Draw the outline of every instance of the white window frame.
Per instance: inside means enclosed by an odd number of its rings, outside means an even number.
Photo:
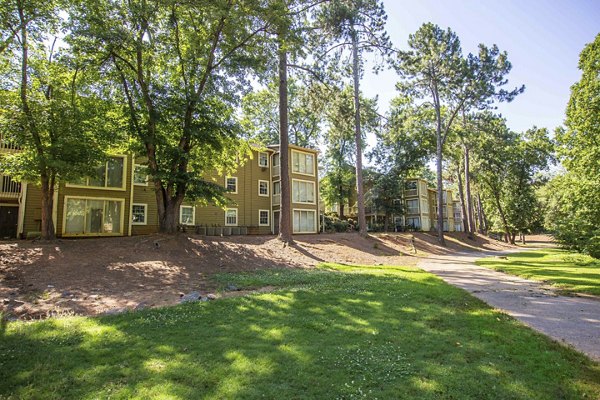
[[[131,214],[132,225],[147,225],[147,217],[148,207],[146,203],[132,203]],[[144,208],[144,222],[134,222],[133,219],[133,207],[135,207],[136,206],[143,206]]]
[[[291,191],[292,203],[299,204],[310,204],[315,205],[317,196],[316,189],[316,183],[313,181],[298,179],[292,179]],[[294,192],[293,187],[294,189],[294,184],[295,180],[297,182],[302,182],[312,184],[313,188],[313,200],[312,202],[308,202],[296,201],[295,199]]]
[[[258,225],[261,226],[270,226],[270,210],[260,209],[258,211]],[[263,224],[262,222],[261,224],[261,213],[265,212],[267,216],[267,223]]]
[[[135,180],[136,170],[139,166],[140,167],[147,169],[147,168],[145,165],[141,164],[134,164],[134,170],[133,177],[132,182],[133,180],[133,185],[138,186],[148,186],[149,176],[150,175],[146,174],[144,183],[136,183]]]
[[[225,226],[238,226],[239,219],[238,208],[226,208],[224,214]],[[235,214],[236,222],[232,224],[233,223],[228,223],[227,219],[227,215],[228,211],[235,211]]]
[[[179,215],[179,224],[189,226],[194,226],[195,224],[195,208],[194,206],[186,205],[182,205],[180,206]],[[185,208],[191,208],[192,210],[192,223],[190,224],[184,224],[182,221],[182,210]]]
[[[278,180],[273,182],[273,191],[272,191],[274,196],[280,195],[281,191],[281,185],[280,180]],[[275,184],[278,183],[279,183],[279,192],[276,193],[275,188]]]
[[[258,180],[258,196],[264,197],[268,197],[269,195],[270,190],[269,189],[269,181],[265,180]],[[264,183],[266,188],[266,194],[261,194],[261,183]]]
[[[420,212],[420,203],[418,199],[410,199],[406,200],[406,213],[409,214],[419,214]],[[409,203],[412,202],[416,202],[416,212],[410,211],[412,209],[409,207]]]
[[[293,149],[291,152],[292,173],[298,174],[300,175],[315,176],[316,162],[316,156],[314,153],[296,150]],[[298,153],[300,157],[300,155],[309,155],[313,157],[312,173],[301,172],[297,171],[294,170],[294,163],[293,161],[294,153]]]
[[[235,176],[228,176],[230,177],[225,177],[225,189],[227,189],[229,194],[238,194],[238,178]],[[228,188],[228,179],[234,179],[235,181],[235,191],[229,191]]]
[[[124,230],[125,198],[96,197],[80,196],[64,196],[63,214],[62,229],[62,235],[65,237],[88,236],[123,236]],[[120,232],[116,233],[86,233],[80,234],[66,233],[67,215],[67,207],[69,199],[86,200],[113,201],[121,203],[120,228]]]
[[[259,152],[258,155],[258,163],[259,167],[264,168],[268,168],[269,166],[269,157],[268,153],[264,152]],[[261,158],[263,155],[266,162],[266,164],[261,164]]]
[[[317,211],[313,209],[300,209],[294,208],[292,211],[292,223],[293,233],[297,233],[299,234],[306,233],[310,234],[311,233],[317,233],[318,231]],[[297,212],[312,212],[314,215],[314,224],[315,230],[313,231],[298,231],[294,225],[294,213]]]
[[[125,191],[127,187],[127,175],[128,159],[126,155],[112,155],[108,158],[123,158],[122,187],[111,187],[107,186],[107,178],[108,160],[104,162],[105,174],[105,179],[104,186],[93,186],[89,185],[90,177],[85,177],[87,184],[67,183],[64,185],[67,187],[80,188],[100,190]]]

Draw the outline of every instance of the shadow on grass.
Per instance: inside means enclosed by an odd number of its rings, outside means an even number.
[[[584,357],[535,333],[502,314],[495,312],[478,300],[426,273],[409,268],[329,266],[345,272],[328,271],[271,270],[248,274],[218,276],[220,282],[232,282],[240,286],[271,285],[283,288],[273,293],[152,310],[112,317],[59,319],[27,324],[21,323],[9,324],[0,341],[0,397],[11,395],[20,398],[151,397],[194,398],[414,398],[531,399],[595,397],[600,394],[600,369]]]

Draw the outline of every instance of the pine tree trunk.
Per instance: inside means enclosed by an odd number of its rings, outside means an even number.
[[[465,232],[469,231],[468,230],[468,224],[466,212],[465,200],[462,179],[462,175],[460,166],[460,162],[458,162],[457,168],[458,186],[460,202],[461,202],[462,220],[464,231]]]
[[[280,41],[278,54],[279,60],[279,90],[280,144],[280,212],[279,231],[278,238],[286,244],[293,244],[292,236],[291,215],[291,195],[289,175],[289,163],[288,108],[287,51],[283,48],[284,44]]]
[[[464,146],[464,162],[465,166],[464,170],[465,176],[466,198],[466,204],[468,220],[469,229],[468,233],[470,238],[472,238],[475,231],[475,225],[473,213],[473,205],[471,193],[470,180],[469,148],[466,146]]]
[[[443,152],[442,151],[443,147],[441,125],[441,113],[439,105],[436,103],[437,129],[437,147],[436,156],[437,178],[437,197],[438,209],[437,216],[438,222],[437,224],[438,240],[442,246],[446,246],[443,229],[443,188],[442,165]]]
[[[478,204],[480,223],[480,233],[485,234],[487,234],[488,229],[487,225],[487,221],[483,207],[480,194],[478,192],[477,196],[478,200]]]
[[[362,150],[361,117],[360,119],[360,93],[359,88],[360,80],[359,71],[358,36],[354,31],[352,36],[353,54],[353,73],[354,89],[355,123],[356,164],[356,174],[357,196],[358,216],[359,234],[362,236],[367,236],[366,221],[363,185]]]
[[[339,217],[341,219],[343,219],[344,215],[344,204],[341,202],[340,201],[339,210],[340,210]]]

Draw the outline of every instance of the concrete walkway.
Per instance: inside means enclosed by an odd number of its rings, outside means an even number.
[[[600,301],[596,298],[558,296],[555,291],[541,283],[505,274],[475,265],[474,261],[483,257],[505,254],[496,252],[479,252],[477,253],[460,253],[447,256],[435,255],[419,262],[418,267],[437,275],[450,284],[466,290],[495,308],[500,309],[534,329],[558,341],[565,342],[596,361],[600,361]]]

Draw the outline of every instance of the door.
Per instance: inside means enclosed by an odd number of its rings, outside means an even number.
[[[0,206],[0,239],[14,238],[18,237],[17,236],[18,214],[19,208],[18,206]]]
[[[278,211],[274,211],[273,214],[273,218],[274,234],[277,235],[279,234],[279,224],[280,212]]]

